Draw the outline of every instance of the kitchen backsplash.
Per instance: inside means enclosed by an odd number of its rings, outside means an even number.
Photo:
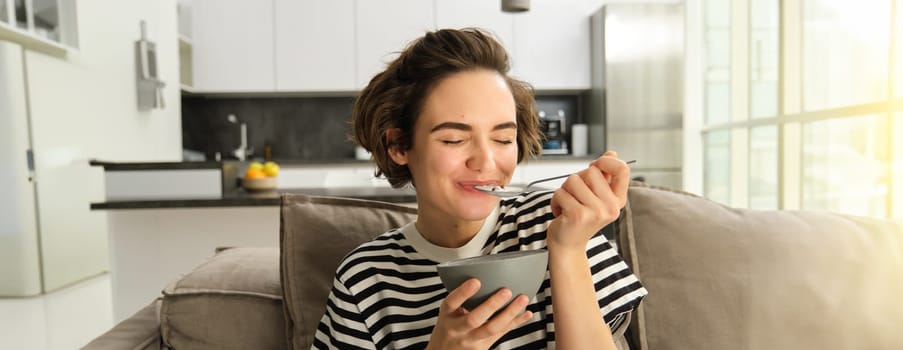
[[[228,116],[233,113],[240,122],[246,123],[248,143],[253,150],[251,158],[263,157],[264,149],[268,144],[273,158],[279,160],[330,161],[354,159],[354,144],[346,138],[351,131],[349,123],[354,97],[216,97],[185,95],[182,99],[182,148],[202,153],[211,161],[217,152],[225,159],[234,159],[233,151],[240,146],[240,125],[229,121]],[[580,93],[536,96],[538,108],[550,114],[562,110],[569,116],[576,116],[581,119]]]

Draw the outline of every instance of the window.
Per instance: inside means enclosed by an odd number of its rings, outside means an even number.
[[[894,54],[895,60],[894,65],[896,73],[894,78],[895,82],[894,92],[896,97],[903,97],[903,0],[897,0],[895,5],[896,11],[896,21],[895,19],[896,28],[892,34],[895,38],[895,50]]]
[[[858,2],[843,0],[804,0],[803,5],[803,101],[805,111],[811,111],[886,100],[889,72],[890,0],[873,0]]]
[[[731,188],[730,134],[729,130],[719,130],[705,134],[704,143],[705,154],[704,191],[705,197],[724,204],[729,204]]]
[[[893,210],[892,217],[899,220],[903,220],[903,140],[900,139],[899,135],[903,135],[903,111],[897,111],[894,117],[894,128],[893,135],[898,136],[891,140],[894,144],[892,153],[894,157],[892,170],[893,178],[891,179],[893,192],[891,202]]]
[[[730,76],[731,42],[730,1],[716,0],[705,0],[705,35],[706,57],[705,77],[706,123],[715,124],[728,122],[730,118]]]
[[[857,215],[882,217],[886,215],[889,184],[889,141],[887,137],[887,115],[869,115],[844,118],[832,119],[806,124],[803,129],[803,161],[802,202],[803,209],[827,210]]]
[[[704,196],[723,203],[758,209],[801,209],[824,210],[857,215],[903,219],[903,0],[872,0],[864,2],[841,0],[772,0],[762,1],[702,0],[704,12],[698,20],[705,22],[698,39],[705,43],[704,73],[699,105],[704,111],[701,128]],[[732,6],[749,6],[748,11],[730,11]],[[718,31],[726,27],[727,35]]]
[[[750,132],[749,159],[749,207],[755,209],[778,209],[778,203],[778,131],[777,126],[762,126],[752,128]]]
[[[779,5],[777,0],[759,0],[750,2],[750,40],[749,55],[750,69],[749,73],[750,87],[750,118],[774,117],[778,115],[778,92],[779,38]]]

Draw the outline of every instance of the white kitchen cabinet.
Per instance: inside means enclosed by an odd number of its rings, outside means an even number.
[[[530,11],[514,15],[514,36],[513,75],[532,84],[539,90],[590,89],[590,27],[589,16],[586,12],[586,5],[580,0],[532,0]]]
[[[499,1],[473,0],[436,0],[436,25],[437,29],[448,28],[458,29],[468,27],[475,27],[487,30],[494,34],[506,49],[510,57],[513,53],[514,29],[514,18],[516,14],[501,12]]]
[[[357,52],[356,57],[356,89],[363,89],[373,76],[380,71],[384,70],[387,63],[396,58],[401,51],[413,40],[421,36],[427,32],[435,29],[435,10],[433,1],[415,0],[358,0],[355,7]]]
[[[306,0],[266,0],[255,2],[232,0],[192,0],[192,86],[196,92],[321,92],[360,90],[413,40],[436,28],[477,27],[490,30],[508,50],[513,75],[530,83],[540,90],[569,90],[590,89],[590,46],[588,5],[581,0],[533,0],[530,11],[523,13],[503,13],[497,1],[475,0],[340,0],[328,1]]]
[[[194,89],[200,91],[233,92],[275,91],[273,0],[248,1],[242,0],[193,0],[191,13],[193,53],[192,64]]]
[[[275,65],[276,69],[275,84],[277,91],[356,91],[355,78],[355,63],[354,0],[275,0]]]

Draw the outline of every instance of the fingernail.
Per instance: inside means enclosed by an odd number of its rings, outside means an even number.
[[[508,299],[511,297],[511,292],[508,288],[501,290],[500,295],[505,298]]]

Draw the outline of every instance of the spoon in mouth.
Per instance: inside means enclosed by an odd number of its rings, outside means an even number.
[[[482,185],[474,186],[474,189],[492,195],[503,198],[505,198],[517,196],[529,190],[533,186],[540,183],[563,178],[569,177],[572,173],[562,175],[545,178],[533,181],[529,183],[524,187],[512,186]],[[636,162],[636,160],[631,160],[626,162],[628,165]]]

